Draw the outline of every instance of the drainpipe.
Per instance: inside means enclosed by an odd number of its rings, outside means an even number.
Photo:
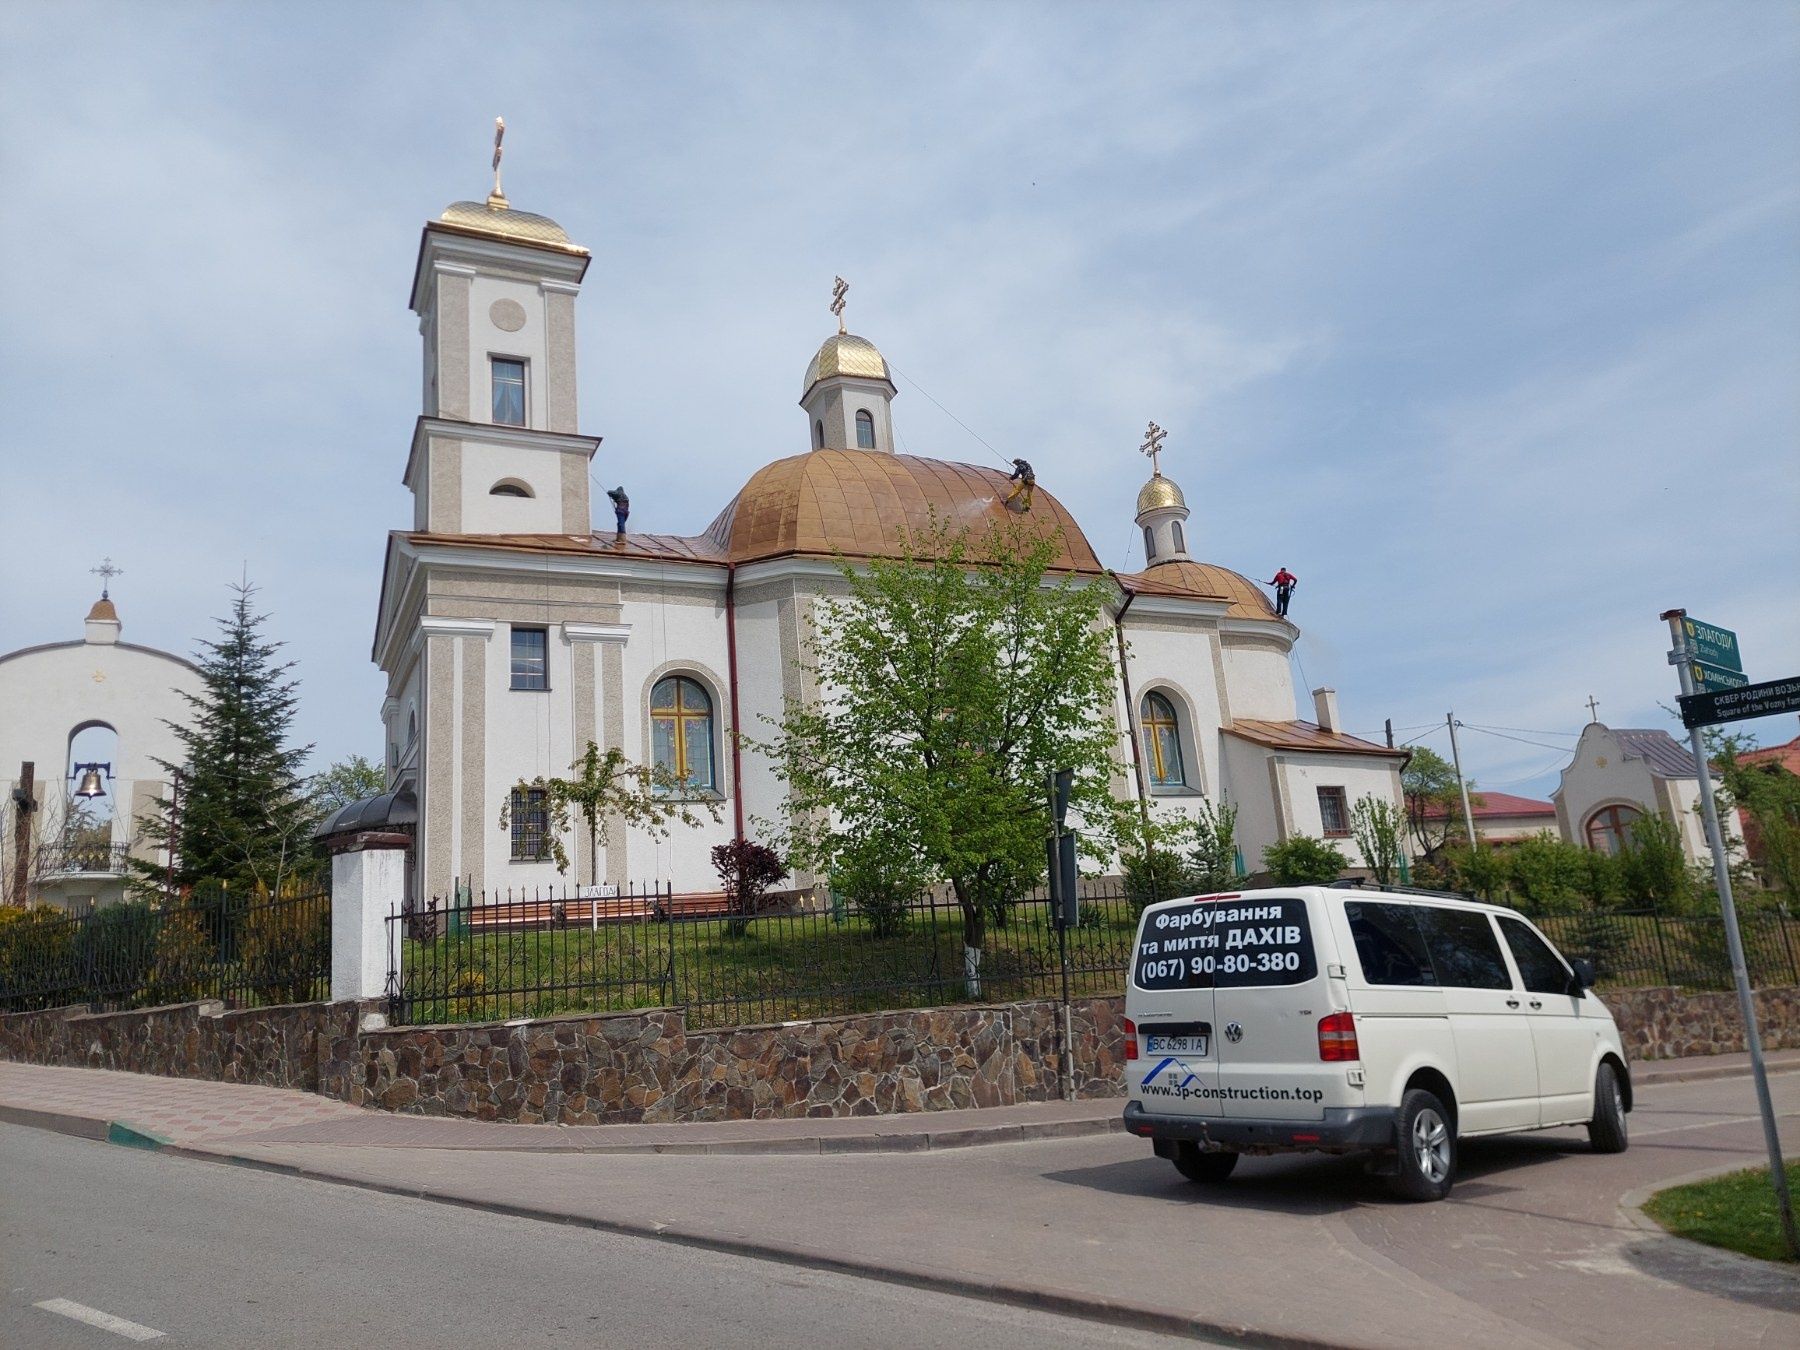
[[[741,760],[737,647],[735,624],[735,563],[728,561],[725,609],[728,664],[728,685],[731,732],[732,795],[735,839],[744,839],[744,792],[741,773]]]
[[[1141,820],[1144,828],[1147,848],[1149,823],[1147,786],[1142,762],[1140,741],[1135,714],[1135,707],[1128,669],[1126,646],[1122,629],[1123,620],[1135,598],[1135,592],[1125,591],[1125,601],[1114,617],[1115,639],[1122,687],[1126,704],[1127,724],[1132,753],[1132,760]]]

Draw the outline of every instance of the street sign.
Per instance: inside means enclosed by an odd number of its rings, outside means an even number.
[[[1703,661],[1689,662],[1694,685],[1699,692],[1715,692],[1743,688],[1749,684],[1747,677],[1739,670],[1722,668]]]
[[[1689,655],[1701,662],[1724,671],[1742,673],[1743,667],[1735,632],[1684,616],[1681,623]]]
[[[1705,692],[1679,696],[1684,725],[1691,728],[1800,710],[1800,676],[1714,692]]]

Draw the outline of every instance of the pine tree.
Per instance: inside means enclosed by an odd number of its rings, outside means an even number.
[[[179,804],[166,799],[139,823],[145,840],[166,847],[175,826],[174,880],[178,888],[221,882],[243,895],[260,886],[275,894],[286,882],[317,867],[310,834],[318,810],[308,797],[302,766],[312,747],[287,744],[298,701],[298,683],[287,677],[293,663],[276,660],[282,644],[264,639],[260,632],[267,616],[253,611],[255,588],[246,581],[231,586],[235,596],[228,616],[218,619],[219,639],[202,642],[196,661],[205,687],[199,695],[183,693],[192,713],[186,725],[168,724],[185,749],[183,763],[158,762],[171,778],[178,769],[181,775]],[[134,862],[139,890],[161,893],[166,883],[166,869]]]

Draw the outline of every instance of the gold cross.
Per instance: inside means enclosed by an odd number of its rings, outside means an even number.
[[[839,324],[839,333],[843,335],[847,331],[844,323],[843,314],[846,304],[846,297],[849,285],[842,277],[834,277],[833,297],[830,307],[832,313],[837,317]]]
[[[503,155],[502,145],[505,129],[504,117],[496,117],[492,161],[494,176],[494,185],[488,201],[489,206],[505,207],[507,203],[501,184],[501,166]]]
[[[1154,476],[1160,476],[1160,466],[1158,457],[1167,432],[1151,420],[1148,425],[1145,442],[1140,448],[1141,452],[1152,459]]]
[[[94,682],[99,683],[106,682],[107,676],[103,671],[96,669],[91,678]]]

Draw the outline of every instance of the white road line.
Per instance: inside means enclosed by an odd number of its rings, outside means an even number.
[[[93,1326],[134,1341],[148,1341],[163,1337],[163,1332],[63,1298],[56,1298],[35,1303],[35,1307]]]

